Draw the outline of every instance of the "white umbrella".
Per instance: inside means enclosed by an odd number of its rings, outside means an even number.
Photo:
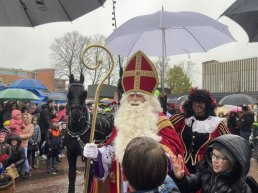
[[[164,72],[164,57],[171,55],[190,53],[205,52],[211,49],[230,42],[235,41],[227,26],[205,15],[194,12],[168,12],[163,10],[153,14],[140,16],[130,19],[115,30],[106,40],[106,45],[113,53],[125,56],[130,56],[140,49],[149,56],[162,56],[163,58],[162,72]],[[163,79],[161,82],[163,89]],[[164,78],[164,74],[161,78]]]

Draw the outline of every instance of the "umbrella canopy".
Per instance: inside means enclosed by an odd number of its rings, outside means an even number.
[[[242,107],[235,106],[231,105],[225,105],[221,107],[217,107],[215,110],[216,115],[220,115],[218,114],[223,113],[225,115],[231,112],[238,112],[236,113],[242,112]]]
[[[142,51],[149,56],[162,56],[161,83],[162,90],[164,90],[164,59],[166,56],[178,54],[185,54],[201,52],[206,52],[211,49],[235,40],[229,31],[227,26],[209,17],[199,13],[193,12],[168,12],[163,10],[153,14],[140,16],[131,19],[124,23],[106,38],[106,45],[113,53],[129,57],[140,49]]]
[[[209,17],[199,13],[191,12],[168,12],[163,10],[153,14],[140,16],[131,19],[124,23],[111,34],[110,34],[106,40],[106,44],[109,49],[115,53],[125,56],[130,56],[140,49],[149,56],[162,56],[162,57],[171,55],[180,54],[202,52],[206,52],[211,49],[224,44],[234,41],[233,37],[229,31],[227,26]]]
[[[233,95],[229,95],[224,97],[219,101],[219,105],[231,105],[240,106],[245,105],[258,103],[258,101],[251,96],[243,94],[231,94]]]
[[[48,98],[53,100],[56,101],[66,101],[67,99],[67,98],[66,94],[62,93],[49,93]]]
[[[114,104],[118,104],[117,103],[114,99],[106,98],[102,98],[104,99],[100,100],[100,104],[98,105],[110,106]]]
[[[7,87],[3,84],[0,83],[0,91],[6,89]]]
[[[9,88],[19,88],[33,90],[47,90],[47,88],[43,83],[38,80],[32,79],[20,79],[14,82],[10,85],[9,84]]]
[[[178,103],[179,105],[183,105],[188,99],[188,95],[184,95],[178,98]]]
[[[1,0],[0,3],[0,26],[19,26],[32,27],[51,22],[66,21],[71,21],[103,5],[106,0],[44,0]]]
[[[249,42],[258,42],[258,1],[256,0],[238,0],[230,6],[222,15],[224,15],[235,21],[237,23],[245,30],[249,38]]]
[[[67,109],[66,108],[62,110],[57,114],[56,119],[58,119],[60,122],[62,120],[65,115],[66,117],[66,113]]]
[[[46,100],[48,97],[49,93],[45,92],[42,90],[33,89],[29,89],[29,91],[30,91],[36,95],[37,96],[38,96],[41,101]]]
[[[242,112],[242,110],[243,112],[242,107],[235,106],[231,106],[229,110],[229,112]]]
[[[0,91],[0,100],[15,100],[24,101],[39,100],[39,99],[36,95],[29,91],[24,89],[19,89],[10,88]]]

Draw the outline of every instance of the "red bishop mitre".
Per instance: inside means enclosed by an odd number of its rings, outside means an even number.
[[[125,93],[132,92],[143,92],[147,94],[153,94],[156,89],[158,85],[158,75],[153,63],[150,60],[142,51],[137,51],[129,60],[129,61],[125,67],[125,69],[123,73],[122,81],[122,85],[125,92]]]

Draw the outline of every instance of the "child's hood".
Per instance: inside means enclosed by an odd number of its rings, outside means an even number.
[[[210,158],[210,151],[212,151],[212,147],[214,143],[218,143],[225,147],[235,158],[237,160],[237,164],[239,164],[242,173],[246,174],[249,172],[250,166],[250,161],[252,153],[249,145],[247,141],[243,138],[237,135],[230,134],[226,134],[216,138],[210,142],[209,146],[206,151],[206,159]]]
[[[19,110],[13,110],[12,113],[12,119],[18,120],[18,116],[22,115],[21,114],[21,111]]]
[[[16,146],[18,146],[19,147],[22,141],[20,137],[17,135],[10,135],[7,139],[8,144],[12,145],[11,144],[12,139],[13,140],[17,140],[17,142],[18,142]]]

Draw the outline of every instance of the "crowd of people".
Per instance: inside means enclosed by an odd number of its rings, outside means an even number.
[[[38,168],[39,163],[39,159],[45,160],[46,168],[46,172],[53,174],[56,174],[57,170],[57,164],[64,155],[62,151],[64,149],[64,145],[66,125],[66,114],[59,115],[59,112],[66,108],[62,105],[55,105],[53,99],[48,99],[45,104],[40,106],[33,103],[19,102],[8,102],[1,103],[0,116],[0,122],[1,126],[0,131],[0,161],[2,168],[15,167],[18,172],[20,178],[26,179],[30,177],[30,170]]]
[[[239,116],[235,114],[230,114],[227,120],[222,117],[216,116],[215,110],[217,102],[210,92],[204,89],[193,88],[189,91],[188,98],[181,107],[180,112],[167,116],[167,97],[165,92],[157,94],[158,74],[152,62],[143,52],[138,51],[128,60],[121,81],[124,92],[114,116],[114,130],[104,144],[86,143],[83,149],[84,157],[91,158],[94,170],[94,177],[91,190],[95,192],[123,193],[127,192],[144,193],[184,193],[199,192],[208,193],[212,192],[227,193],[258,193],[258,186],[255,180],[247,174],[250,168],[250,162],[252,155],[249,138],[255,139],[254,145],[257,149],[255,154],[258,161],[258,131],[253,128],[258,128],[258,124],[254,123],[253,115],[247,107],[243,107],[243,113]],[[13,164],[17,169],[23,178],[28,178],[30,169],[37,168],[36,156],[46,160],[46,172],[54,174],[58,171],[57,165],[59,157],[63,152],[65,138],[64,137],[67,118],[65,113],[57,114],[65,109],[63,105],[56,109],[54,101],[50,99],[40,109],[34,104],[20,106],[16,103],[8,103],[2,104],[0,124],[4,126],[0,131],[0,176],[3,169]]]

